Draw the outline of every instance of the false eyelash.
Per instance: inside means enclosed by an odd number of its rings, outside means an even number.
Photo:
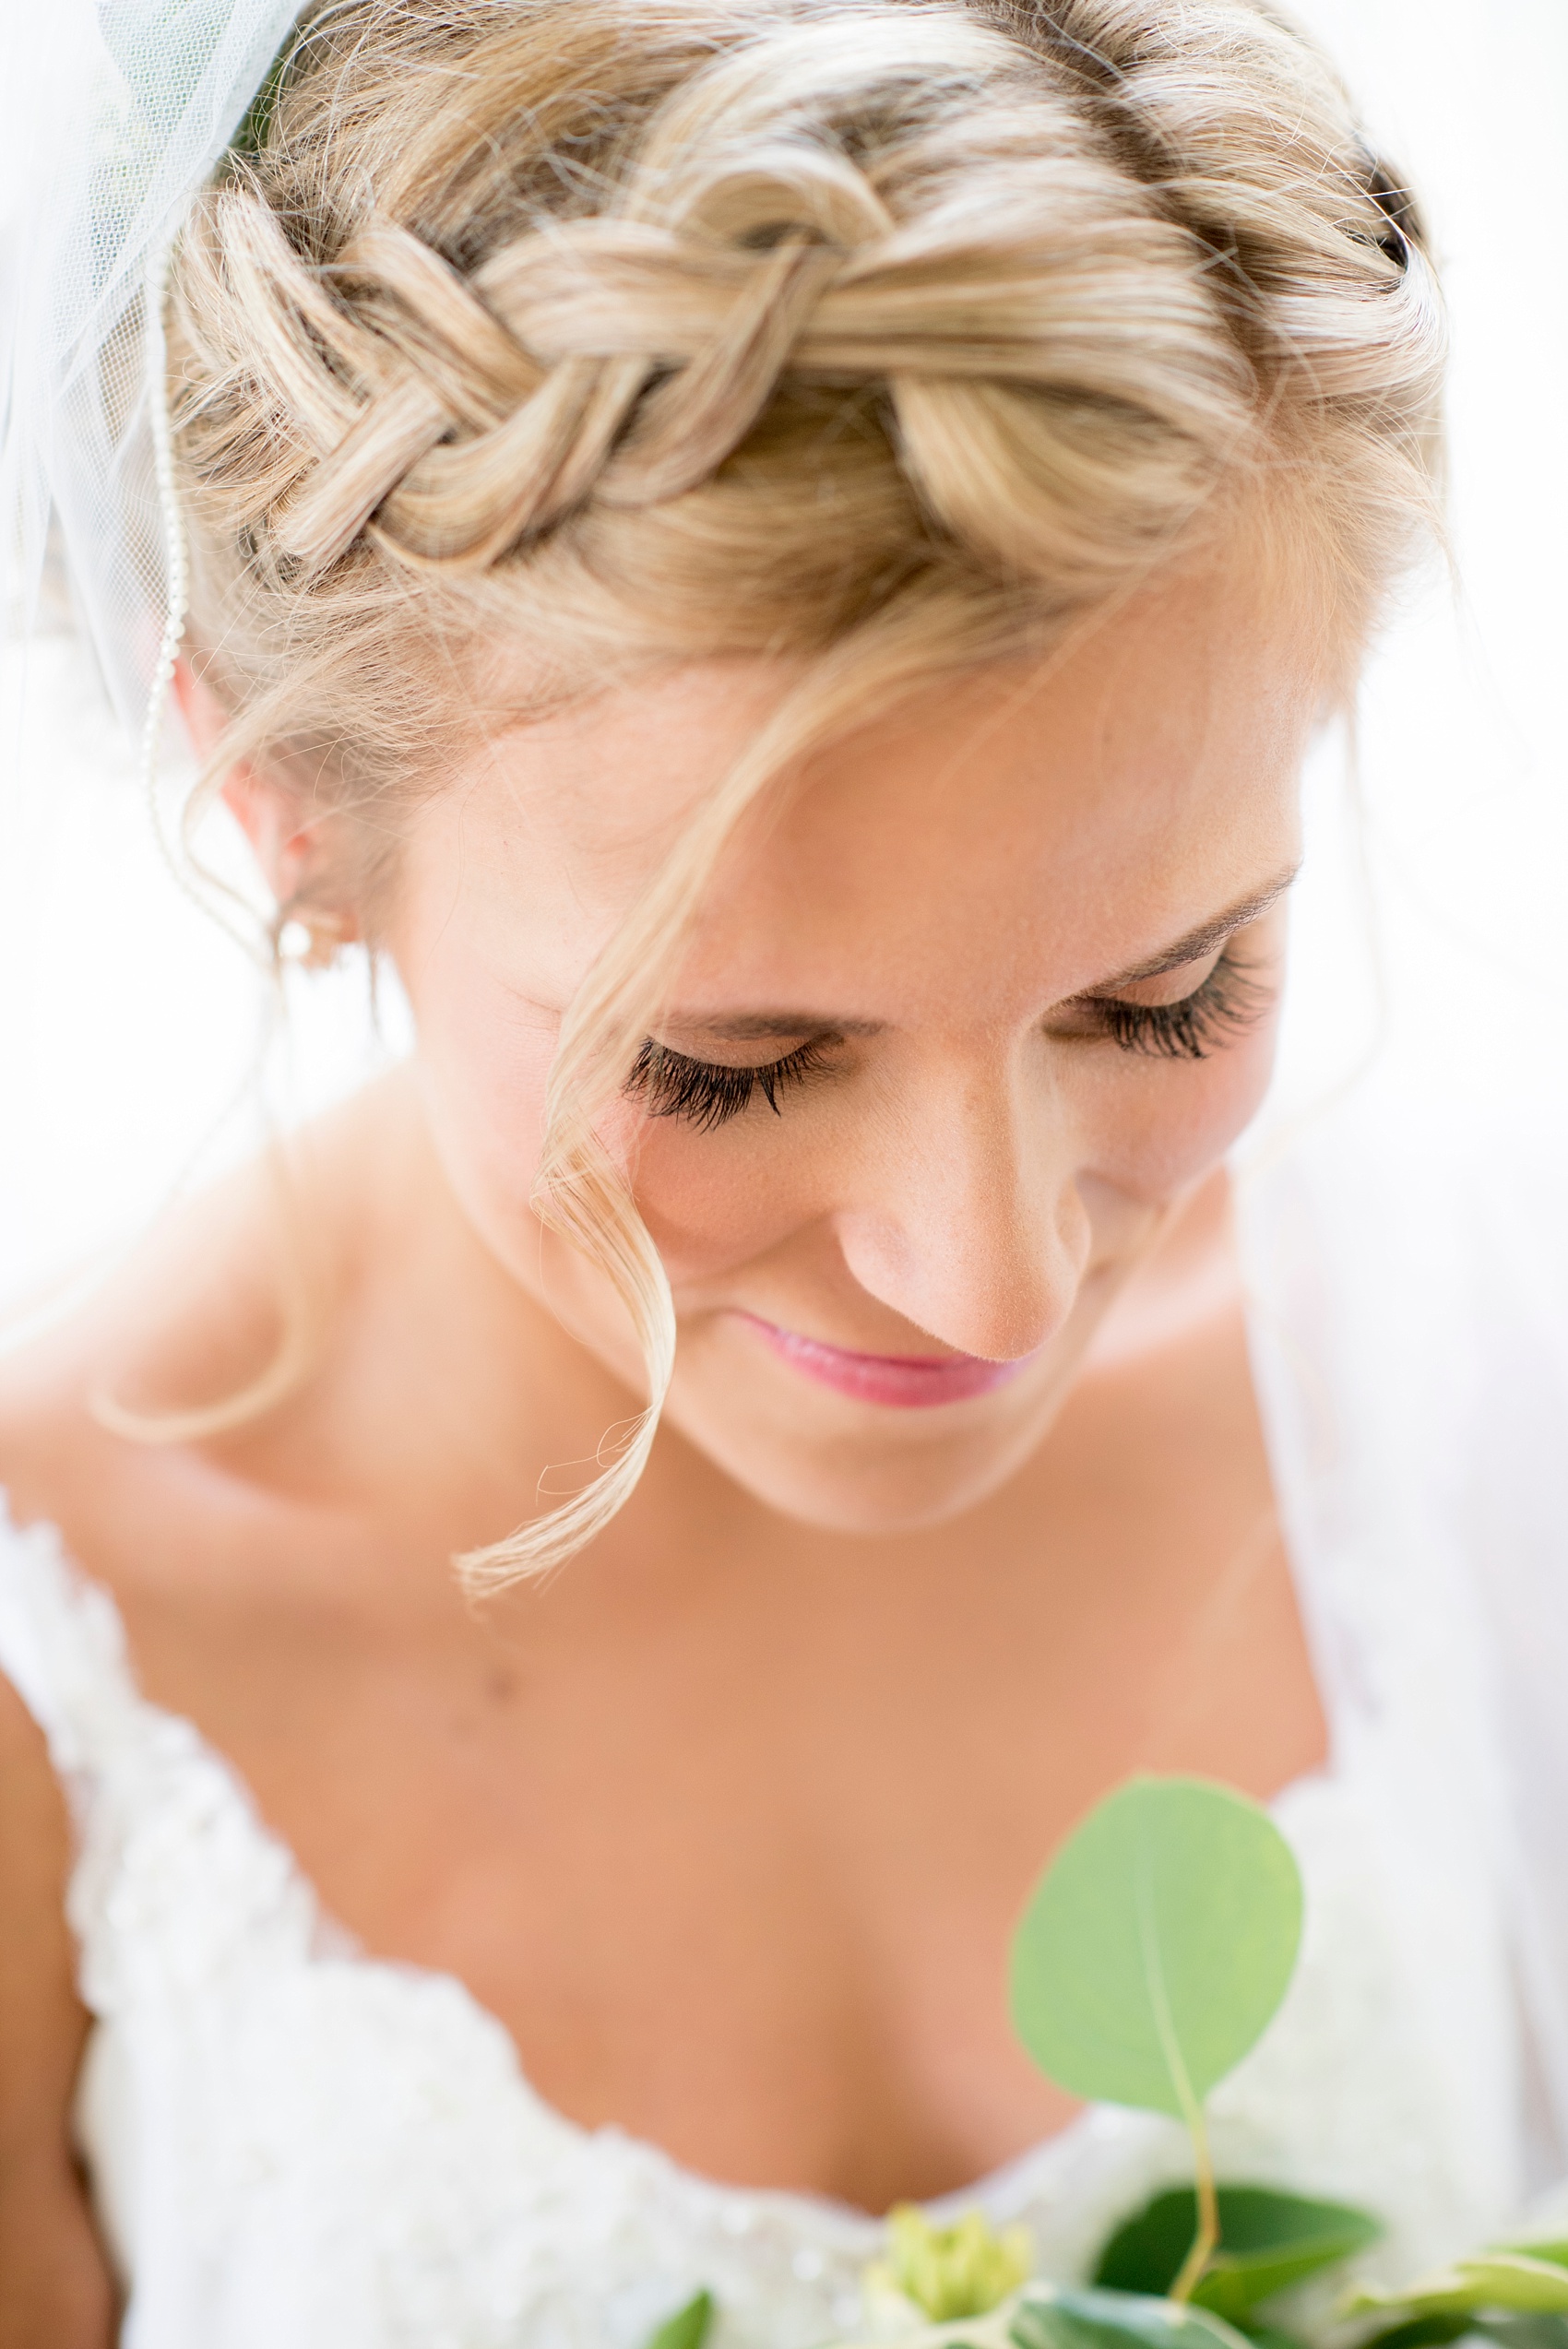
[[[1197,990],[1179,1002],[1158,1006],[1137,1005],[1114,998],[1091,999],[1103,1023],[1104,1033],[1123,1050],[1177,1060],[1202,1060],[1257,1021],[1267,1008],[1273,991],[1256,979],[1251,967],[1227,951]]]
[[[730,1066],[705,1062],[679,1053],[648,1038],[643,1044],[625,1083],[626,1093],[641,1098],[647,1115],[684,1119],[699,1133],[711,1131],[742,1111],[759,1091],[776,1115],[781,1115],[778,1093],[805,1082],[825,1065],[826,1040],[814,1038],[775,1062],[760,1065]]]
[[[806,1082],[826,1066],[826,1040],[814,1038],[769,1064],[735,1066],[706,1062],[649,1040],[644,1042],[624,1084],[627,1095],[639,1098],[649,1117],[683,1119],[701,1133],[711,1131],[742,1112],[759,1091],[776,1115],[781,1115],[778,1093]],[[1227,952],[1197,990],[1182,1001],[1164,1006],[1141,1006],[1113,998],[1091,999],[1106,1037],[1122,1050],[1174,1060],[1202,1060],[1255,1022],[1267,1007],[1271,993],[1237,957]]]

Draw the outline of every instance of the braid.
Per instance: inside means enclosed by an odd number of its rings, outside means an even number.
[[[678,498],[713,480],[788,382],[885,386],[915,504],[1011,568],[1030,568],[1014,499],[990,495],[1039,432],[1040,398],[1051,401],[1066,463],[1032,468],[1031,504],[1061,504],[1074,473],[1090,514],[1039,512],[1039,567],[1114,569],[1141,538],[1163,541],[1226,463],[1234,465],[1258,407],[1259,380],[1288,358],[1341,400],[1396,388],[1430,406],[1431,338],[1409,338],[1412,382],[1391,386],[1387,320],[1368,314],[1367,293],[1392,269],[1404,274],[1403,229],[1391,251],[1391,180],[1362,157],[1360,226],[1340,217],[1355,183],[1319,154],[1316,202],[1285,150],[1265,180],[1256,172],[1258,141],[1236,138],[1234,57],[1221,60],[1217,32],[1301,77],[1301,45],[1246,6],[1209,10],[1206,89],[1194,75],[1194,32],[1161,14],[1118,5],[999,12],[993,26],[955,8],[817,11],[841,58],[838,119],[804,127],[787,119],[754,148],[745,137],[762,77],[757,50],[744,50],[678,86],[636,145],[616,201],[597,215],[530,221],[469,270],[384,211],[359,220],[325,260],[307,258],[286,235],[266,154],[218,190],[193,227],[180,278],[183,322],[200,356],[209,414],[215,376],[273,417],[255,517],[279,576],[308,587],[365,535],[389,561],[481,570],[540,539],[594,501],[634,510]],[[871,172],[852,159],[845,117],[868,80],[929,112],[934,79],[988,76],[997,88],[984,156],[965,156],[974,185],[939,187],[922,219],[908,201],[909,183],[948,161],[940,136],[888,137]],[[1097,440],[1164,437],[1164,481],[1114,462],[1095,480]],[[540,6],[473,11],[521,32],[546,20]],[[270,144],[286,151],[291,94],[286,87]],[[1139,527],[1111,511],[1118,469]],[[1228,64],[1229,105],[1214,105],[1218,62]],[[386,8],[360,11],[365,24],[385,30]],[[1308,271],[1317,299],[1291,300]],[[799,29],[774,48],[807,47]]]

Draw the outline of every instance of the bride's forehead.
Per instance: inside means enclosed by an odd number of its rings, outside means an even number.
[[[878,907],[935,891],[1006,900],[1072,876],[1072,886],[1148,860],[1181,861],[1211,832],[1236,835],[1286,802],[1322,689],[1302,649],[1313,636],[1221,580],[1147,599],[1048,654],[961,672],[915,691],[861,726],[836,734],[757,794],[734,822],[705,895],[704,928],[732,914],[807,919],[809,902]],[[690,665],[496,734],[477,752],[459,787],[426,805],[426,855],[441,864],[459,854],[469,878],[577,899],[586,913],[624,908],[687,836],[695,819],[747,757],[802,675],[765,662]]]
[[[924,823],[880,847],[868,832],[795,844],[782,829],[753,860],[706,892],[685,933],[675,998],[695,1016],[806,1005],[892,1025],[957,1014],[1010,1018],[1020,1001],[1063,999],[1138,968],[1220,916],[1277,888],[1297,861],[1299,837],[1292,793],[1252,785],[1238,793],[1225,818],[1200,813],[1190,824],[1114,822],[1074,838],[1070,827],[969,820],[938,841]]]
[[[683,925],[673,998],[700,1024],[742,1014],[810,1011],[892,1026],[967,1019],[1010,1021],[1031,1008],[1103,983],[1277,881],[1296,858],[1294,756],[1264,762],[1246,729],[1224,760],[1209,742],[1201,777],[1186,790],[1169,787],[1170,741],[1146,776],[1109,785],[1091,766],[1075,804],[1055,763],[1032,760],[1023,722],[1018,741],[1003,732],[966,775],[954,752],[976,720],[971,709],[885,738],[891,753],[880,774],[873,754],[818,772],[773,812],[761,807],[723,852]],[[681,832],[682,821],[605,827],[496,822],[447,866],[428,903],[450,945],[465,938],[549,1000],[567,1001],[597,954],[609,944]]]
[[[1286,595],[1253,593],[1247,577],[1223,574],[1175,581],[1099,617],[1041,651],[912,682],[861,723],[842,721],[785,770],[780,788],[758,793],[754,826],[773,833],[780,824],[831,826],[841,813],[890,790],[907,825],[941,814],[976,789],[1016,782],[1091,800],[1153,755],[1168,772],[1223,754],[1234,740],[1288,731],[1324,689],[1314,658],[1320,636]],[[492,729],[475,749],[461,780],[495,820],[522,825],[535,844],[612,857],[657,853],[664,834],[682,825],[752,755],[784,706],[810,701],[813,681],[806,665],[750,659],[694,663],[646,675],[532,720]]]

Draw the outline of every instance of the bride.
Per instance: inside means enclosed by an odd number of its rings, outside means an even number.
[[[1138,1767],[1206,1773],[1274,1803],[1307,1880],[1308,1941],[1286,2009],[1215,2106],[1220,2171],[1367,2203],[1390,2276],[1480,2239],[1551,2173],[1565,2080],[1539,1820],[1515,1794],[1553,1715],[1549,1669],[1514,1622],[1513,1557],[1562,1558],[1562,1532],[1521,1482],[1494,1370],[1555,1343],[1548,1263],[1496,1262],[1432,1296],[1470,1162],[1411,1109],[1328,1111],[1251,1185],[1229,1170],[1270,1076],[1303,756],[1432,527],[1442,329],[1420,222],[1313,50],[1255,0],[1010,6],[999,0],[335,0],[307,22],[183,221],[160,301],[173,692],[276,902],[272,953],[319,966],[359,944],[397,971],[418,1028],[409,1062],[189,1209],[68,1320],[0,1361],[0,2342],[8,2349],[370,2349],[640,2343],[702,2287],[723,2349],[790,2349],[854,2331],[892,2202],[1027,2223],[1042,2273],[1083,2273],[1114,2221],[1183,2169],[1180,2132],[1150,2116],[1075,2109],[1009,2038],[1002,1987],[1007,1933],[1043,1860],[1093,1800]]]

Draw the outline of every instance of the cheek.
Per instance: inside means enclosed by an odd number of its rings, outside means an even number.
[[[1084,1123],[1092,1136],[1092,1163],[1085,1167],[1126,1193],[1151,1204],[1165,1204],[1213,1169],[1254,1116],[1266,1092],[1272,1073],[1277,1021],[1272,1014],[1228,1047],[1199,1062],[1150,1062],[1105,1073],[1099,1097]]]
[[[825,1169],[819,1135],[806,1147],[803,1120],[790,1133],[788,1111],[779,1122],[751,1116],[705,1136],[672,1120],[648,1121],[638,1145],[635,1187],[637,1206],[673,1283],[709,1279],[767,1253],[832,1208],[831,1169]]]
[[[454,952],[426,961],[409,988],[419,1039],[419,1076],[434,1140],[456,1194],[493,1243],[503,1242],[509,1229],[519,1235],[532,1225],[529,1202],[539,1167],[544,1131],[547,1079],[558,1036],[559,1022],[499,985],[482,967]]]
[[[804,1104],[795,1123],[750,1117],[704,1136],[673,1121],[650,1121],[640,1145],[636,1187],[638,1207],[675,1286],[715,1278],[779,1250],[804,1230],[829,1223],[862,1167],[861,1134],[819,1127]],[[1210,1172],[1255,1114],[1270,1082],[1277,1020],[1272,1014],[1227,1048],[1198,1062],[1100,1055],[1048,1096],[1040,1112],[1054,1127],[1037,1160],[1041,1182],[1071,1190],[1081,1178],[1147,1205],[1164,1205]]]

